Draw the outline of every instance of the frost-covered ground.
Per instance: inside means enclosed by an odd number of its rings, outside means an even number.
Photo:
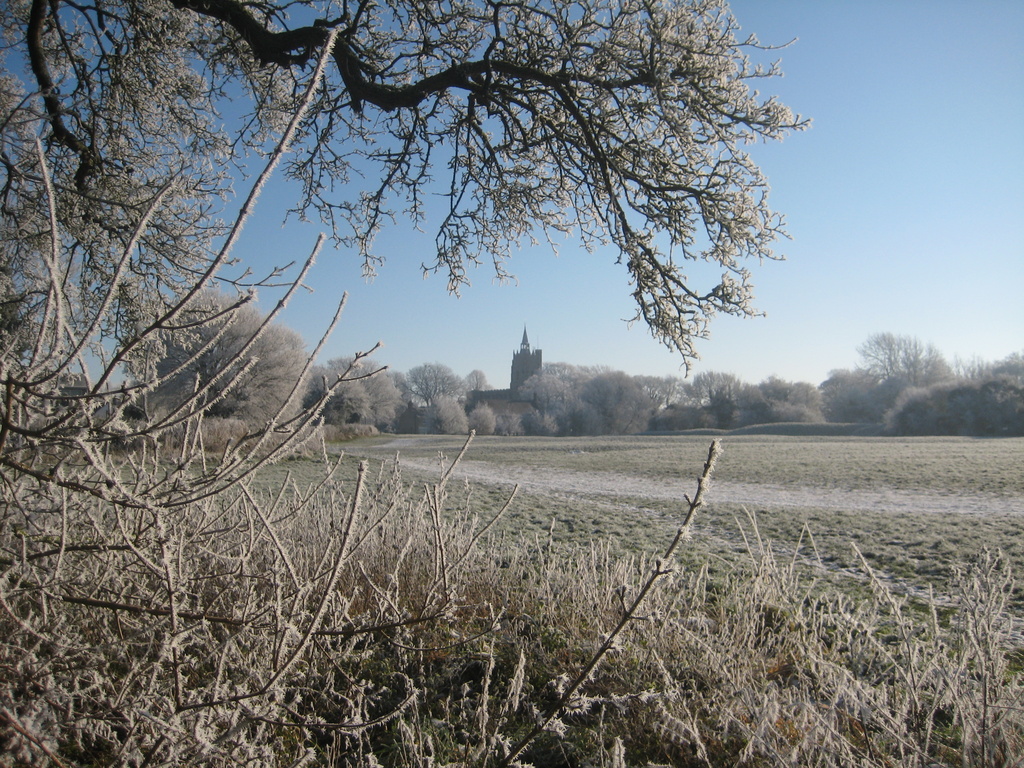
[[[739,504],[755,509],[805,508],[902,513],[1009,514],[1024,515],[1024,499],[975,494],[951,495],[893,489],[854,490],[805,486],[784,486],[721,481],[713,483],[708,495],[708,502]],[[591,496],[611,496],[665,500],[683,500],[685,494],[693,493],[695,486],[691,479],[664,478],[659,480],[610,471],[597,472],[559,468],[527,467],[464,459],[455,470],[454,477],[496,485],[518,485],[526,492]],[[415,458],[401,458],[401,466],[417,471],[436,472],[438,461]],[[405,443],[399,438],[388,445],[399,449]]]
[[[822,578],[853,595],[861,595],[871,577],[922,603],[949,607],[955,603],[955,577],[963,565],[998,550],[1017,574],[1024,573],[1024,543],[1019,534],[1024,522],[1024,440],[973,440],[969,438],[823,439],[730,437],[707,497],[709,508],[694,530],[694,541],[708,561],[743,560],[752,547],[769,546],[775,556],[804,563],[813,578]],[[640,436],[616,438],[477,438],[451,476],[475,488],[504,489],[496,497],[503,500],[514,485],[521,493],[508,514],[508,529],[517,535],[541,536],[584,545],[595,539],[613,540],[633,552],[657,552],[673,535],[708,450],[706,438],[657,438]],[[376,458],[397,458],[404,473],[430,480],[458,454],[464,439],[437,436],[399,436],[365,446]],[[1009,598],[1017,642],[1024,643],[1024,590],[1017,587]]]

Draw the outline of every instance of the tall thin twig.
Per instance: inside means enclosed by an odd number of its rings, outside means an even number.
[[[658,581],[673,572],[670,562],[681,543],[689,537],[692,524],[697,512],[705,505],[705,495],[711,481],[711,477],[721,452],[720,442],[716,440],[711,443],[702,473],[698,479],[697,490],[693,497],[686,496],[687,508],[684,520],[662,557],[656,560],[648,577],[631,603],[624,611],[614,628],[607,634],[599,647],[530,732],[515,744],[498,765],[504,767],[510,765],[529,745],[538,736],[562,713],[580,687],[589,679],[602,660],[615,645],[618,637],[624,629],[636,616],[639,609]]]

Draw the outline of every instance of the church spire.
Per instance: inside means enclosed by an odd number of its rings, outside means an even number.
[[[520,394],[520,389],[530,377],[542,370],[542,350],[531,350],[527,332],[525,324],[520,350],[513,353],[510,388],[512,400],[516,401]]]

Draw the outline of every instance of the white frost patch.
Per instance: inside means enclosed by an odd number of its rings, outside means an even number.
[[[980,515],[1001,514],[1024,515],[1024,500],[977,494],[954,495],[892,489],[839,489],[804,486],[783,486],[721,481],[712,483],[707,496],[708,502],[740,504],[755,509],[785,508],[807,508],[902,513],[928,513]],[[604,496],[621,496],[665,500],[682,500],[685,494],[693,494],[696,478],[654,479],[613,472],[595,472],[548,468],[519,467],[464,459],[453,474],[457,478],[497,485],[520,485],[523,490],[550,494]],[[401,458],[400,465],[417,471],[436,472],[439,466],[437,460]]]

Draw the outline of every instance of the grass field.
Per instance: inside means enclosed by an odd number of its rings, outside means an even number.
[[[1024,439],[817,437],[757,436],[726,436],[708,511],[699,522],[688,558],[725,565],[752,546],[771,546],[780,556],[796,556],[827,579],[856,585],[864,581],[863,559],[882,577],[916,599],[934,590],[939,601],[957,567],[988,550],[1002,550],[1018,575],[1024,572]],[[516,502],[504,521],[504,534],[579,545],[601,537],[623,551],[656,553],[674,533],[682,504],[704,462],[711,437],[690,435],[574,438],[476,438],[463,464],[476,511],[494,510],[514,483],[522,485]],[[385,436],[344,446],[351,454],[383,460],[399,458],[406,477],[436,477],[439,456],[453,457],[462,446],[460,438],[435,436],[401,437]],[[1024,593],[1019,586],[1014,595],[1014,610],[1024,616]],[[729,501],[735,489],[743,489],[743,501]],[[752,544],[759,531],[762,544]]]
[[[948,437],[928,438],[738,436],[721,438],[725,449],[715,477],[720,481],[729,481],[853,489],[884,487],[955,494],[992,494],[1024,499],[1024,438],[984,439]],[[474,441],[469,458],[509,465],[587,471],[616,471],[656,480],[681,476],[688,479],[698,474],[711,437],[682,435],[568,438],[478,437]],[[396,438],[385,436],[353,445],[353,449],[387,456],[432,457],[441,452],[452,454],[462,445],[462,438],[435,436]]]
[[[1007,567],[1022,568],[1024,440],[902,439],[731,435],[690,538],[680,528],[708,455],[710,435],[577,439],[479,438],[466,448],[460,438],[388,436],[328,444],[263,467],[248,481],[170,509],[110,503],[26,476],[9,499],[36,512],[41,486],[55,507],[0,528],[0,754],[39,755],[14,764],[287,765],[495,768],[654,768],[810,768],[1008,768],[1024,755],[1024,599]],[[162,477],[167,464],[124,454],[139,478]],[[171,477],[191,489],[188,465]]]

